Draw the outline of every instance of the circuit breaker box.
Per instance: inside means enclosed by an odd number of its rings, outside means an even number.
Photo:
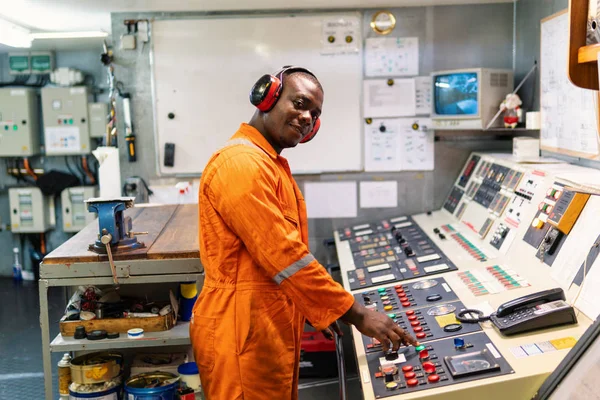
[[[46,155],[78,155],[91,153],[88,114],[88,90],[86,86],[65,88],[43,88],[41,92]]]
[[[90,133],[90,137],[95,138],[102,138],[106,137],[106,133],[108,110],[108,103],[90,103],[88,108]]]
[[[39,120],[38,103],[35,91],[32,89],[18,88],[0,88],[0,157],[23,157],[35,155],[40,153]]]
[[[81,186],[64,189],[61,194],[61,200],[63,227],[63,232],[77,232],[96,219],[97,215],[92,212],[88,212],[87,208],[84,202],[87,199],[96,197],[96,187],[90,186]]]
[[[11,222],[11,230],[15,233],[43,233],[55,227],[55,213],[54,200],[52,196],[45,196],[38,187],[28,187],[24,188],[9,188],[9,198]]]

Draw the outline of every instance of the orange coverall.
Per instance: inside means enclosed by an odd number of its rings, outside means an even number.
[[[265,138],[253,127],[244,123],[224,148],[215,153],[203,171],[199,194],[199,230],[201,259],[206,274],[202,291],[195,305],[190,326],[190,336],[203,387],[208,400],[295,400],[298,396],[298,381],[301,337],[306,317],[317,330],[323,330],[349,310],[354,301],[353,297],[334,281],[309,251],[306,206],[302,195],[292,176],[286,159],[278,155]]]

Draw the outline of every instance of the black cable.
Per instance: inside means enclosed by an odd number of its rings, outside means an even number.
[[[65,163],[67,168],[71,174],[72,175],[77,179],[79,180],[79,178],[76,173],[75,173],[71,167],[70,162],[69,164],[68,156],[64,156]]]
[[[484,316],[484,314],[482,311],[474,309],[465,309],[454,314],[457,320],[463,323],[475,323],[484,322],[489,320],[492,314],[488,316]],[[467,314],[476,315],[476,317],[471,316],[469,317],[466,316]]]
[[[74,156],[75,158],[75,165],[77,169],[77,170],[81,175],[82,181],[82,185],[87,185],[87,176],[81,164],[81,158],[80,160],[79,156]]]

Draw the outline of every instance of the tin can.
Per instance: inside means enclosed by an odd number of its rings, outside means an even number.
[[[174,374],[166,372],[158,372],[143,373],[132,377],[127,380],[125,384],[125,392],[128,400],[174,400],[176,395],[177,388],[179,387],[179,377]]]

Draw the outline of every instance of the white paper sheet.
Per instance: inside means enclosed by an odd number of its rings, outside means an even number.
[[[419,46],[417,37],[382,37],[378,38],[366,38],[365,51],[366,76],[370,77],[385,76],[414,76],[419,74]]]
[[[598,301],[598,294],[600,291],[600,257],[597,257],[595,261],[592,265],[587,265],[587,274],[583,282],[583,287],[579,297],[574,305],[592,320],[596,319],[600,313],[600,301]]]
[[[403,136],[403,149],[404,155],[402,159],[402,169],[411,171],[420,170],[434,170],[434,134],[433,130],[429,130],[432,122],[428,119],[421,119],[413,120],[405,119],[406,122],[401,124],[401,133]],[[417,130],[413,129],[413,123],[418,125]]]
[[[600,226],[598,223],[598,215],[600,215],[600,198],[595,196],[591,196],[573,228],[569,236],[577,240],[567,240],[562,247],[551,268],[551,277],[562,284],[565,289],[571,285],[591,247],[600,233]]]
[[[64,154],[65,153],[72,153],[77,154],[81,153],[80,131],[78,126],[58,126],[56,127],[45,127],[46,152],[49,154],[56,153]]]
[[[415,79],[395,79],[393,85],[388,85],[388,80],[380,79],[363,81],[363,91],[364,95],[363,104],[363,117],[368,118],[395,117],[404,116],[414,116],[416,112]]]
[[[360,182],[360,208],[394,208],[398,207],[398,190],[397,181],[375,181],[371,182]]]
[[[360,25],[356,20],[340,17],[336,18],[328,18],[323,20],[322,25],[322,49],[321,54],[326,55],[342,54],[357,53],[361,44]]]
[[[422,118],[417,119],[409,118],[399,118],[395,119],[379,119],[365,125],[365,171],[434,170],[434,136],[433,131],[424,129],[430,127],[430,120]],[[418,130],[412,129],[415,123]]]
[[[304,187],[304,195],[307,207],[308,218],[353,218],[357,216],[357,188],[356,181],[346,181],[342,182],[305,182]]]
[[[431,77],[427,76],[413,78],[415,79],[416,103],[416,115],[430,115],[432,106],[432,84]]]

